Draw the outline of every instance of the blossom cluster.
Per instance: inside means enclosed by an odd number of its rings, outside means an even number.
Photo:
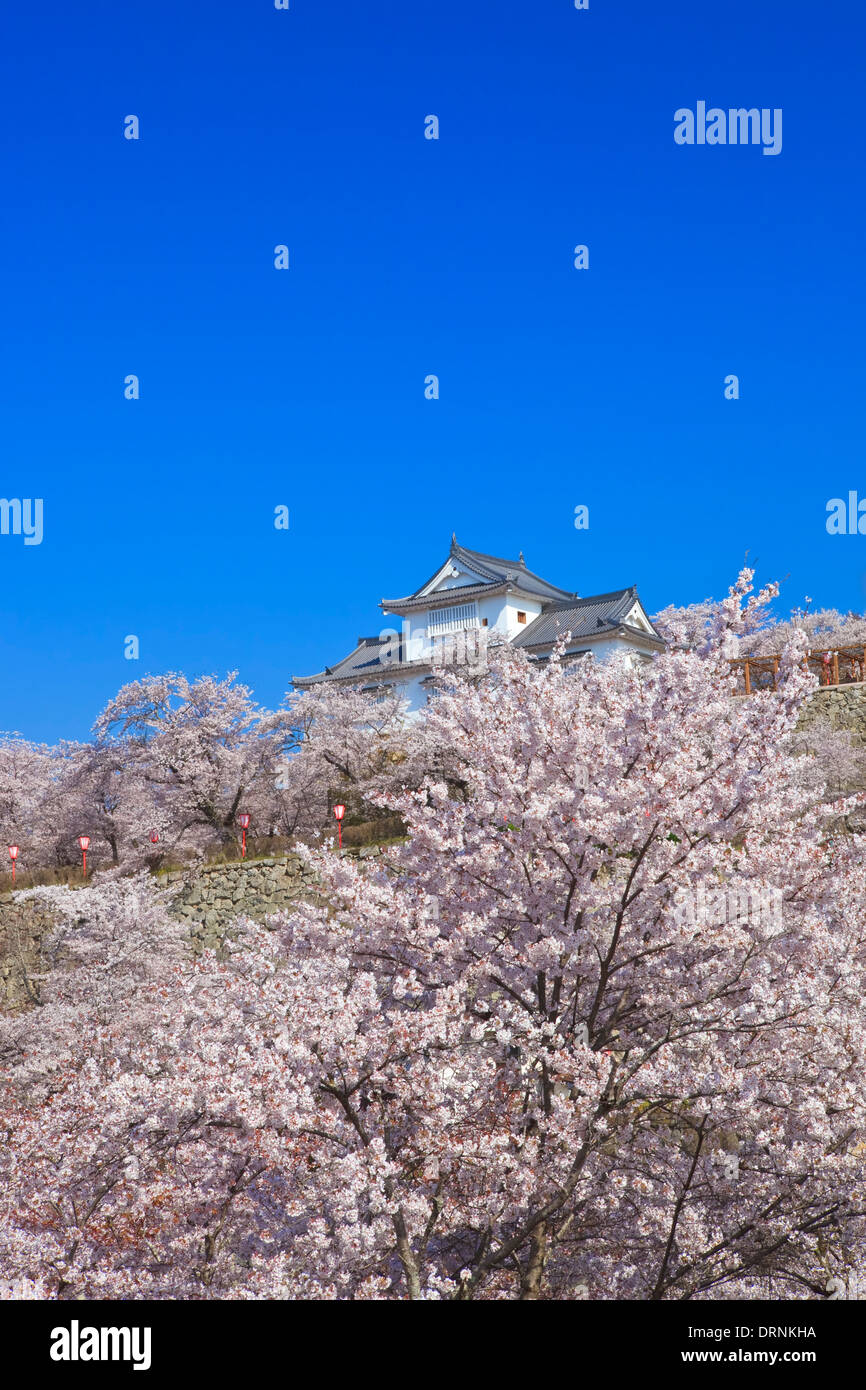
[[[817,801],[788,740],[812,686],[795,639],[783,655],[779,690],[736,700],[727,662],[731,636],[750,622],[748,575],[712,616],[703,650],[672,650],[639,671],[619,663],[534,663],[507,649],[493,654],[485,681],[453,679],[406,741],[406,786],[381,785],[381,804],[404,817],[409,837],[370,866],[323,850],[305,849],[325,895],[260,923],[239,918],[221,952],[190,957],[151,878],[109,876],[84,891],[53,894],[60,925],[37,1008],[2,1022],[4,1144],[0,1150],[0,1263],[9,1297],[488,1300],[818,1298],[859,1287],[864,1253],[864,1123],[866,1119],[866,866],[862,834],[839,831],[839,809]]]

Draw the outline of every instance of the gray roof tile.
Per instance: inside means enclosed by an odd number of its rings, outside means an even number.
[[[624,619],[639,597],[636,585],[619,591],[556,603],[547,607],[512,643],[516,648],[552,644],[569,630],[574,640],[599,636],[625,626]],[[648,636],[642,629],[632,628],[633,632]],[[652,630],[660,644],[662,639]]]
[[[361,639],[356,649],[333,666],[311,676],[292,678],[292,684],[299,686],[333,680],[375,681],[378,676],[385,680],[389,673],[398,670],[403,672],[415,665],[421,670],[430,664],[423,662],[382,661],[384,647],[387,651],[388,643],[378,636]],[[399,639],[394,638],[393,642],[399,653]]]
[[[515,590],[540,597],[545,608],[513,641],[513,646],[520,648],[550,647],[568,630],[574,640],[589,640],[623,628],[653,645],[664,646],[663,639],[653,629],[651,634],[625,624],[624,619],[639,597],[636,586],[583,598],[554,587],[527,569],[521,555],[517,562],[460,547],[453,537],[450,554],[480,574],[484,582],[439,592],[434,596],[421,597],[426,584],[404,599],[383,600],[380,606],[387,611],[391,606],[423,608],[442,601],[452,603],[505,588],[509,581]],[[355,649],[334,666],[312,676],[293,678],[293,684],[302,687],[325,681],[386,681],[393,673],[429,669],[429,661],[399,662],[399,638],[391,639],[398,649],[396,661],[383,661],[382,656],[383,637],[361,637]]]
[[[516,561],[475,551],[459,545],[454,536],[450,549],[450,558],[460,561],[482,577],[483,584],[468,585],[440,591],[435,596],[424,596],[423,591],[439,573],[441,566],[413,593],[400,598],[382,601],[382,608],[411,606],[420,607],[432,601],[453,601],[451,595],[469,597],[486,592],[509,581],[522,591],[543,598],[555,600],[577,597],[572,591],[560,589],[527,569],[522,554]]]

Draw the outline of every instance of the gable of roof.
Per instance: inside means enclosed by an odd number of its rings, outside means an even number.
[[[386,610],[407,606],[422,607],[427,599],[434,603],[458,594],[463,599],[502,589],[510,584],[521,592],[544,600],[555,601],[575,598],[576,594],[553,585],[527,568],[521,551],[518,560],[507,559],[472,550],[459,545],[453,534],[449,557],[417,590],[400,598],[382,600],[379,606]],[[476,576],[480,582],[439,589],[434,586],[445,577],[449,566],[456,562]]]
[[[572,641],[600,637],[622,629],[640,636],[654,645],[664,646],[663,640],[653,627],[640,604],[636,586],[625,589],[552,604],[533,620],[512,643],[517,648],[551,645],[567,632],[571,632]],[[631,623],[627,620],[636,608],[645,621],[646,626]]]

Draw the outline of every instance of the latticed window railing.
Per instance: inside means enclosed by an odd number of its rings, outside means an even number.
[[[431,638],[445,634],[455,632],[478,625],[478,612],[476,603],[469,603],[430,611],[428,615],[428,634]]]

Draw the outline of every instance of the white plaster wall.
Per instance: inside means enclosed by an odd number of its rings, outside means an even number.
[[[435,593],[444,589],[448,589],[471,586],[483,582],[482,577],[461,566],[456,566],[459,572],[456,576],[446,575],[437,587]]]
[[[508,596],[503,604],[503,610],[498,627],[510,641],[526,630],[528,626],[542,611],[541,602],[512,596]],[[517,620],[518,611],[526,612],[526,624],[519,624]]]
[[[477,600],[479,623],[483,626],[482,620],[486,617],[488,631],[495,631],[511,641],[542,612],[542,605],[540,601],[512,596],[499,595]],[[428,634],[429,609],[409,615],[403,619],[404,659],[412,661],[429,659],[430,649]],[[526,626],[517,622],[517,611],[526,612]],[[454,592],[454,602],[459,603],[459,592]],[[400,620],[395,616],[391,621],[396,625]]]
[[[640,654],[634,643],[625,641],[617,637],[613,637],[592,643],[586,642],[577,642],[568,648],[569,652],[578,652],[588,649],[593,655],[595,660],[600,661],[615,655],[624,656],[632,665],[640,660]],[[646,655],[651,655],[653,650],[649,646],[646,650]]]
[[[410,719],[416,717],[421,710],[427,705],[427,688],[422,683],[425,675],[430,673],[425,672],[405,678],[388,680],[393,687],[395,692],[401,698],[407,702],[408,707],[407,714]]]

